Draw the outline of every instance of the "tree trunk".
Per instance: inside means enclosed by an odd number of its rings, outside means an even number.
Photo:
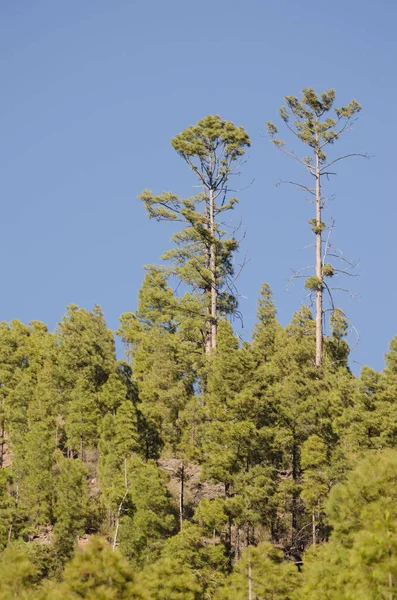
[[[315,366],[321,366],[322,362],[323,346],[323,288],[322,283],[323,279],[322,272],[322,227],[321,214],[322,208],[320,172],[319,151],[317,147],[316,152],[316,165],[315,169],[316,189],[316,276],[321,284],[316,291],[316,349]],[[318,133],[317,135],[317,143],[318,141]]]
[[[112,546],[112,550],[115,551],[117,544],[118,535],[119,531],[121,514],[122,509],[123,505],[128,493],[128,489],[127,489],[119,505],[116,517],[116,525],[114,537]]]
[[[248,546],[248,551],[247,549],[248,555],[248,600],[253,600],[252,577],[252,566],[251,561],[250,546]]]
[[[312,543],[314,547],[316,544],[316,525],[315,512],[313,508],[312,513]]]
[[[211,333],[211,349],[216,350],[217,340],[217,285],[216,262],[215,226],[214,207],[214,193],[211,188],[209,191],[209,209],[210,229],[211,237],[210,262],[211,284],[211,309],[210,313]]]
[[[294,488],[292,498],[292,514],[291,523],[292,527],[291,534],[291,545],[295,544],[294,543],[294,535],[297,529],[297,497],[296,486],[294,485]],[[292,448],[292,476],[294,484],[297,482],[297,469],[298,463],[297,448],[295,442]]]
[[[235,554],[236,562],[239,560],[240,556],[240,531],[238,525],[236,529],[235,544],[236,548],[235,549]]]
[[[228,514],[227,530],[226,535],[225,545],[229,556],[229,560],[230,568],[232,565],[232,524],[230,515]],[[229,483],[225,483],[225,499],[229,498],[230,496],[230,485]]]
[[[179,505],[179,511],[180,527],[181,532],[183,528],[184,508],[184,467],[183,463],[181,463],[180,472],[180,484]]]
[[[388,582],[390,590],[389,595],[389,600],[393,600],[394,596],[393,591],[393,576],[391,572],[389,572],[388,575]],[[392,549],[389,545],[389,560],[391,561],[393,557],[393,554]]]
[[[4,436],[5,438],[5,427],[4,418],[1,423],[0,438],[0,469],[3,468],[4,455],[5,441]]]
[[[205,327],[205,352],[207,356],[211,353],[212,343],[212,327],[210,318],[211,312],[211,281],[209,281],[208,285],[205,289],[206,304],[206,308],[207,316]],[[205,209],[204,207],[205,214],[205,218],[204,227],[210,232],[210,213],[209,202],[208,197],[206,193],[206,188],[204,188],[205,200]],[[211,245],[206,242],[205,247],[205,265],[207,270],[211,273]]]

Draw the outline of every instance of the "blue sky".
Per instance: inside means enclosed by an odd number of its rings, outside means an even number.
[[[275,186],[278,180],[300,175],[294,164],[274,149],[265,136],[266,120],[277,121],[277,111],[285,95],[298,93],[303,87],[336,88],[339,106],[354,97],[364,106],[359,121],[335,149],[335,153],[367,152],[374,157],[369,161],[354,159],[341,165],[326,191],[333,196],[325,216],[337,219],[334,241],[352,259],[360,259],[360,277],[345,283],[358,297],[339,300],[360,333],[360,342],[352,355],[354,371],[364,363],[381,370],[389,341],[397,334],[395,261],[396,257],[395,141],[396,137],[396,3],[392,0],[319,3],[313,0],[204,0],[200,2],[147,0],[27,1],[3,0],[0,4],[0,122],[1,201],[0,238],[1,275],[0,319],[43,320],[52,329],[70,302],[89,308],[96,303],[101,304],[110,327],[117,328],[120,313],[135,309],[145,263],[155,262],[169,245],[170,227],[148,220],[136,196],[143,188],[191,195],[195,182],[186,166],[169,145],[171,137],[207,114],[218,114],[245,127],[253,142],[238,185],[242,188],[256,181],[239,195],[241,202],[234,219],[244,219],[246,234],[240,254],[250,259],[239,281],[245,338],[249,337],[254,322],[259,286],[266,280],[272,287],[281,323],[286,324],[305,295],[300,281],[286,291],[286,282],[292,270],[313,262],[312,249],[299,251],[312,241],[308,223],[313,209],[295,189]]]

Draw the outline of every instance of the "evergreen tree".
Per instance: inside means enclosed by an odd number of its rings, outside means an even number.
[[[164,258],[173,261],[175,265],[175,274],[184,282],[203,293],[205,297],[206,331],[206,353],[216,346],[216,339],[218,312],[234,312],[236,308],[236,297],[229,292],[233,274],[232,254],[238,247],[238,243],[234,236],[227,236],[220,220],[224,212],[233,208],[238,199],[227,199],[229,179],[236,171],[250,141],[244,129],[222,119],[218,116],[209,115],[173,138],[172,145],[193,171],[203,189],[203,194],[183,200],[171,193],[164,193],[159,196],[153,196],[149,190],[145,190],[140,197],[143,201],[149,216],[158,220],[181,221],[186,227],[173,237],[177,248],[165,254]]]
[[[38,581],[38,570],[30,559],[23,547],[17,544],[12,544],[0,554],[0,600],[10,600],[10,598],[19,598],[22,600],[27,600],[31,597],[32,587],[36,585]]]
[[[145,464],[141,459],[135,458],[129,461],[127,466],[131,484],[128,489],[128,503],[121,519],[120,532],[120,548],[124,555],[130,559],[134,565],[140,566],[147,562],[153,562],[159,555],[166,539],[175,531],[176,522],[175,517],[175,509],[165,485],[164,476],[157,466],[150,462]]]
[[[70,393],[66,416],[65,427],[68,440],[68,446],[70,454],[77,453],[80,459],[84,461],[86,447],[94,446],[98,439],[99,409],[96,400],[95,391],[91,380],[84,377],[77,380],[74,387]]]
[[[169,558],[162,558],[142,572],[139,580],[143,587],[149,592],[151,600],[202,600],[203,597],[201,593],[200,587],[192,571],[187,567],[179,562]]]
[[[75,305],[70,305],[56,331],[58,376],[63,386],[67,389],[73,388],[78,379],[85,378],[90,381],[94,391],[98,391],[107,380],[115,365],[115,354],[113,334],[106,326],[101,309],[97,306],[90,312],[79,308]]]
[[[134,377],[137,387],[140,402],[139,409],[142,414],[141,429],[146,444],[158,446],[157,436],[153,435],[156,430],[161,440],[175,451],[181,440],[181,415],[192,396],[195,376],[193,371],[190,350],[190,345],[186,346],[177,329],[177,302],[164,274],[152,268],[146,276],[139,297],[139,303],[136,315],[129,313],[122,316],[119,334],[129,347],[128,352],[131,358]],[[149,457],[153,452],[149,445],[148,450]]]
[[[397,471],[397,453],[393,450],[385,450],[381,452],[371,453],[358,464],[354,471],[349,474],[345,483],[340,483],[332,489],[327,505],[327,513],[332,529],[330,541],[318,551],[309,554],[305,562],[305,584],[302,590],[302,597],[311,600],[327,598],[332,599],[369,598],[392,598],[396,592],[397,568],[395,542],[397,521],[395,484]]]
[[[317,541],[317,525],[322,513],[322,506],[329,490],[329,477],[327,473],[328,462],[326,445],[322,439],[317,435],[313,433],[304,443],[302,447],[301,460],[301,466],[304,472],[302,486],[302,496],[307,508],[312,514],[312,542],[314,546]]]
[[[116,598],[122,600],[140,600],[145,598],[144,592],[139,589],[129,565],[117,551],[113,552],[110,546],[99,538],[92,538],[86,549],[78,551],[75,556],[66,566],[62,583],[48,590],[47,598],[65,598],[69,600],[76,598],[85,598],[89,600],[110,600]]]
[[[88,512],[88,503],[87,474],[82,464],[79,460],[68,460],[58,451],[55,457],[55,463],[52,472],[52,476],[54,481],[55,495],[53,512],[55,525],[53,530],[55,543],[57,554],[60,559],[65,559],[72,555],[76,542],[77,536],[83,534],[86,523]]]
[[[257,310],[257,320],[253,334],[253,339],[252,350],[259,364],[268,361],[275,351],[276,337],[277,332],[279,332],[281,328],[276,319],[276,309],[272,299],[272,292],[269,285],[266,283],[261,287]]]
[[[188,522],[185,522],[182,530],[176,535],[168,539],[162,552],[162,560],[166,560],[173,561],[175,565],[179,565],[179,569],[182,571],[190,572],[199,588],[200,592],[199,598],[213,598],[216,590],[223,582],[227,573],[228,565],[228,561],[223,544],[207,544],[203,542],[202,533],[197,525],[193,525]]]
[[[350,154],[329,159],[326,152],[342,135],[346,130],[350,129],[362,107],[354,100],[342,108],[334,108],[335,90],[326,90],[318,96],[312,88],[304,88],[301,100],[294,96],[285,96],[286,105],[280,108],[280,115],[287,127],[307,148],[309,152],[309,156],[299,157],[293,152],[287,151],[284,142],[276,138],[278,131],[277,127],[271,122],[267,123],[270,136],[277,148],[300,163],[314,180],[314,187],[293,183],[297,188],[310,194],[314,199],[316,213],[310,224],[315,237],[315,274],[306,278],[305,287],[316,297],[316,349],[315,358],[316,366],[321,366],[323,359],[323,290],[331,291],[325,279],[335,276],[337,270],[327,262],[329,251],[329,241],[324,242],[323,235],[326,226],[322,219],[322,212],[325,205],[325,200],[322,189],[323,183],[332,173],[329,169],[337,162],[352,156],[365,156],[357,154]],[[329,115],[332,108],[335,116]],[[335,251],[330,253],[335,256]]]
[[[298,572],[295,566],[283,561],[282,553],[268,543],[264,542],[256,547],[248,547],[236,565],[226,584],[215,596],[216,600],[226,600],[232,598],[238,600],[252,599],[261,600],[266,600],[271,598],[275,600],[292,600],[298,585]]]

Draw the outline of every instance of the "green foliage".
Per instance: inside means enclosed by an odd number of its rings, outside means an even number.
[[[141,566],[146,562],[152,562],[158,557],[166,539],[174,532],[176,527],[175,510],[168,492],[165,486],[165,479],[163,474],[156,465],[150,462],[146,463],[135,457],[127,465],[129,479],[131,483],[128,487],[128,500],[130,504],[130,509],[126,509],[122,518],[120,533],[120,548],[123,553],[135,566]]]
[[[72,553],[75,546],[76,539],[78,535],[83,534],[88,512],[88,494],[86,476],[86,472],[82,464],[79,460],[75,460],[65,459],[59,451],[56,456],[56,460],[52,473],[55,485],[54,520],[55,521],[54,534],[55,543],[59,557],[63,559],[69,557]]]
[[[389,347],[389,351],[386,355],[386,365],[388,369],[391,373],[397,373],[397,336],[395,336],[391,341]]]
[[[322,290],[323,286],[323,284],[322,279],[318,277],[313,275],[313,276],[308,277],[305,282],[305,287],[306,289],[311,291],[312,292],[316,292]]]
[[[18,544],[10,544],[0,555],[0,600],[7,600],[14,598],[28,599],[30,597],[29,592],[37,582],[39,573],[37,568],[30,559],[24,547]]]
[[[180,565],[180,567],[188,570],[194,578],[200,592],[199,598],[212,598],[216,590],[224,580],[228,566],[228,562],[223,544],[204,544],[202,536],[202,532],[200,528],[185,521],[182,531],[167,540],[164,548],[162,554],[163,559],[171,560]]]
[[[237,309],[237,299],[234,290],[234,272],[233,255],[240,245],[234,235],[227,232],[227,228],[221,218],[224,212],[232,209],[239,200],[228,197],[228,182],[231,175],[235,173],[241,158],[251,143],[244,129],[222,119],[218,116],[209,115],[173,138],[172,143],[173,147],[189,166],[204,189],[204,193],[184,199],[168,191],[154,197],[150,190],[144,190],[139,197],[143,201],[149,218],[183,223],[183,228],[172,236],[175,247],[165,253],[162,258],[172,264],[169,271],[190,288],[192,298],[196,305],[194,309],[204,337],[204,345],[208,354],[209,345],[215,348],[216,341],[211,342],[213,333],[210,327],[216,325],[217,314],[234,314]],[[181,303],[180,308],[186,308],[185,304]]]
[[[70,305],[56,332],[58,350],[57,357],[59,376],[65,387],[73,387],[77,379],[90,381],[95,392],[107,381],[109,375],[113,370],[115,360],[114,353],[114,343],[113,334],[106,326],[101,309],[96,305],[91,313],[74,305]]]
[[[397,594],[397,449],[397,337],[392,340],[383,374],[364,367],[359,379],[348,368],[347,320],[342,310],[331,306],[331,334],[325,337],[322,365],[315,364],[316,324],[309,308],[302,305],[286,327],[281,327],[268,283],[261,287],[252,341],[241,342],[226,317],[237,312],[234,257],[239,245],[227,216],[238,201],[229,195],[231,175],[236,174],[250,142],[244,128],[210,115],[171,140],[204,191],[187,199],[168,192],[156,195],[145,189],[140,197],[150,218],[179,224],[161,267],[148,267],[135,312],[122,314],[118,333],[126,347],[127,362],[116,360],[114,338],[98,305],[91,312],[71,305],[53,334],[39,321],[0,323],[0,598],[66,599],[219,600],[229,598],[335,600],[390,598]],[[355,101],[334,111],[335,94],[331,89],[319,95],[307,87],[301,99],[288,95],[280,117],[309,149],[310,157],[294,156],[317,180],[328,173],[327,151],[353,121],[361,108]],[[328,289],[323,280],[339,273],[324,257],[316,275],[306,279],[307,290],[317,293]],[[317,188],[300,187],[318,199],[319,213],[310,223],[323,257],[322,195]],[[286,151],[274,125],[268,126],[275,145]],[[178,281],[178,295],[171,287],[174,276]],[[184,464],[184,480],[178,466]]]
[[[73,389],[70,393],[70,398],[66,418],[65,428],[68,439],[69,450],[77,452],[80,459],[84,459],[86,448],[94,446],[98,438],[99,410],[96,401],[95,391],[90,381],[86,379],[78,379]]]
[[[14,506],[13,500],[10,494],[10,490],[12,482],[11,474],[8,469],[2,469],[0,472],[0,551],[4,549],[8,540],[9,531],[12,520],[12,514]]]
[[[251,578],[252,592],[252,597],[258,600],[266,600],[270,598],[277,600],[292,600],[299,582],[298,569],[293,565],[283,561],[282,553],[269,543],[263,542],[256,548],[248,547],[244,552],[226,583],[215,596],[215,600],[226,600],[232,598],[238,600],[245,600],[248,596],[249,577]]]
[[[396,542],[397,524],[396,499],[397,454],[393,449],[379,453],[370,453],[349,475],[346,481],[335,486],[331,492],[327,505],[327,513],[333,529],[330,541],[318,551],[308,555],[302,598],[316,599],[325,598],[333,599],[374,598],[387,598],[395,595],[397,578]]]
[[[276,335],[280,330],[280,326],[277,321],[276,316],[276,309],[272,297],[272,292],[269,285],[265,283],[261,286],[257,310],[257,322],[254,328],[252,350],[258,362],[267,361],[275,351]]]
[[[332,333],[335,338],[340,339],[346,336],[348,331],[348,324],[345,316],[342,310],[336,307],[332,312],[330,322]]]
[[[312,218],[309,222],[309,224],[314,234],[320,234],[324,231],[326,227],[326,223],[322,221],[319,223],[317,223],[317,219],[316,218]]]
[[[285,96],[286,105],[280,108],[280,115],[282,119],[294,132],[301,141],[313,149],[319,155],[321,164],[325,163],[327,158],[323,149],[326,145],[333,144],[350,125],[362,108],[357,101],[353,100],[342,108],[332,108],[335,100],[335,90],[327,90],[317,96],[313,88],[304,88],[302,92],[302,97],[300,101],[296,96]],[[268,130],[274,145],[281,147],[285,144],[276,138],[278,131],[276,126],[268,122]],[[311,167],[312,163],[307,157],[304,161],[307,167]],[[336,116],[332,117],[326,115],[333,109]]]
[[[318,435],[314,434],[305,441],[302,447],[301,458],[301,465],[304,472],[303,478],[302,497],[310,510],[320,509],[322,503],[326,497],[329,490],[327,469],[328,465],[326,444]]]
[[[323,264],[322,269],[322,276],[325,277],[332,277],[335,275],[335,271],[333,266],[332,265],[327,263],[328,264]]]
[[[85,598],[89,600],[109,600],[118,599],[139,600],[144,599],[144,595],[135,582],[135,578],[128,564],[117,551],[113,552],[110,546],[100,538],[92,538],[86,549],[78,551],[73,559],[66,566],[62,583],[51,590],[47,598],[66,598],[71,600],[75,598]]]
[[[224,121],[217,115],[209,115],[193,126],[188,128],[173,138],[172,143],[175,150],[188,162],[196,158],[200,161],[200,168],[209,167],[209,158],[218,151],[223,157],[218,169],[216,181],[222,182],[230,171],[230,165],[239,157],[245,153],[245,148],[250,146],[250,141],[248,136],[242,127],[237,127],[231,122]]]
[[[187,567],[176,561],[171,558],[162,558],[141,574],[140,581],[144,589],[148,590],[150,595],[150,600],[201,600],[202,598],[200,587],[193,572]]]

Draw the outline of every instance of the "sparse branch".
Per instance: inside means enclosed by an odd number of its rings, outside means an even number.
[[[313,188],[309,188],[309,187],[297,182],[285,180],[281,180],[275,185],[278,187],[283,184],[288,184],[292,185],[301,191],[305,191],[309,193],[315,197],[315,189]]]
[[[351,157],[362,157],[368,159],[371,157],[366,153],[351,153],[337,158],[331,161],[320,169],[320,173],[323,174],[322,171],[329,168],[332,165],[339,161],[344,160]]]
[[[327,237],[327,239],[324,246],[323,263],[324,264],[325,263],[328,252],[328,250],[330,246],[330,239],[332,235],[334,228],[335,224],[335,220],[333,219],[331,219],[331,225],[330,225]]]
[[[288,156],[294,159],[300,163],[314,176],[314,173],[311,167],[311,165],[291,152],[288,151],[284,148],[280,146],[277,146],[279,150]]]

